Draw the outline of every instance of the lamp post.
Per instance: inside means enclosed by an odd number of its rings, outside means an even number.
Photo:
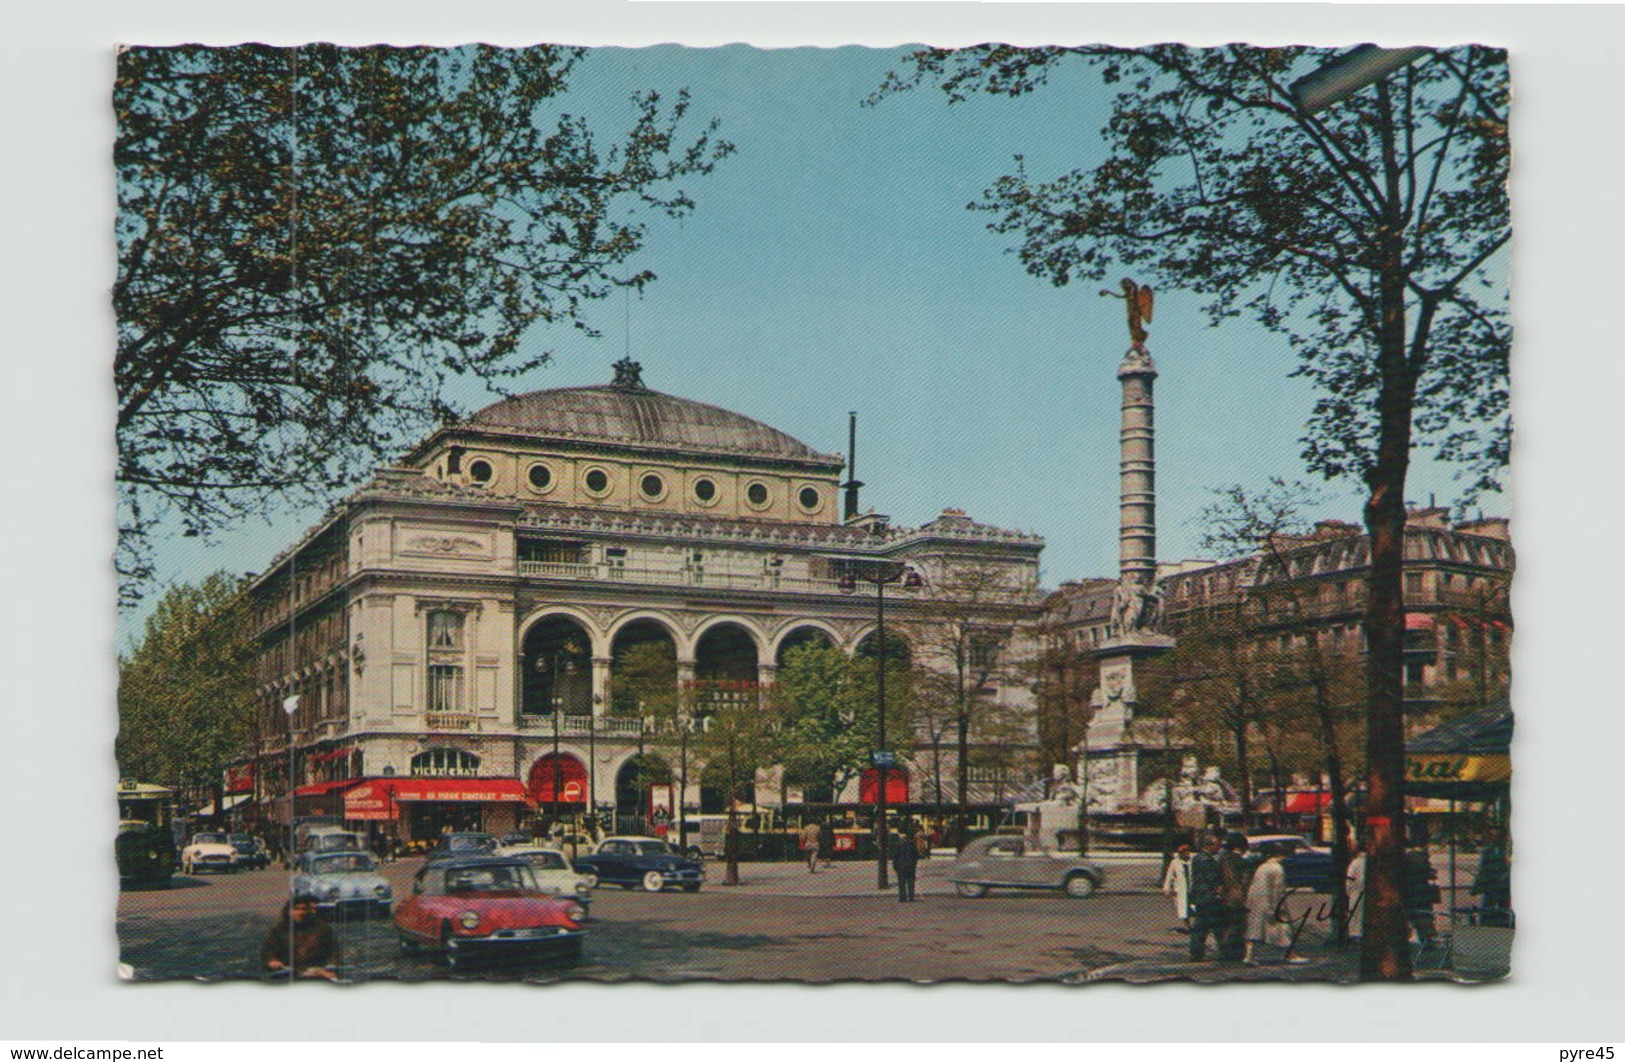
[[[844,592],[852,592],[858,579],[875,586],[877,607],[877,743],[872,759],[877,772],[876,822],[875,831],[877,854],[877,890],[889,889],[887,862],[887,772],[893,760],[887,748],[886,721],[886,676],[887,648],[885,632],[885,586],[902,580],[905,586],[916,587],[921,585],[920,575],[901,562],[873,559],[848,560],[838,586]]]
[[[550,828],[559,821],[558,809],[562,780],[562,766],[560,741],[561,721],[564,705],[563,677],[576,675],[582,648],[572,639],[567,641],[557,650],[539,653],[534,664],[536,671],[548,678],[547,698],[552,722],[552,782],[549,806]]]
[[[288,780],[287,788],[288,798],[287,843],[285,850],[285,866],[291,866],[295,848],[295,798],[296,780],[295,757],[295,716],[299,706],[300,696],[294,693],[283,700],[282,707],[287,718],[288,726],[287,734]]]

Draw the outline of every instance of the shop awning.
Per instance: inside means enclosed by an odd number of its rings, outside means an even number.
[[[1289,791],[1285,796],[1282,811],[1286,814],[1304,815],[1313,814],[1331,805],[1331,792],[1307,790],[1309,791]],[[1258,795],[1254,800],[1254,810],[1260,812],[1273,813],[1275,809],[1275,795],[1272,790]]]
[[[393,819],[398,817],[398,805],[402,803],[421,802],[530,802],[525,787],[519,780],[510,778],[396,778],[368,780],[345,793],[345,819]]]
[[[1513,715],[1506,707],[1492,706],[1469,714],[1418,736],[1406,744],[1406,795],[1472,801],[1494,800],[1505,794],[1511,777],[1510,744],[1513,727]]]
[[[224,811],[230,811],[242,804],[252,799],[252,794],[245,793],[236,795],[227,796],[224,801]],[[195,814],[200,817],[207,817],[216,815],[215,804],[211,802],[202,807]]]
[[[909,800],[909,781],[907,769],[895,766],[886,768],[886,782],[885,791],[887,803],[891,805],[907,804]],[[859,802],[865,804],[877,803],[880,791],[879,782],[880,768],[870,767],[861,771],[859,789]]]
[[[570,754],[560,753],[556,759],[551,753],[537,760],[529,774],[530,782],[528,788],[529,797],[536,804],[546,804],[554,802],[555,763],[557,767],[558,788],[557,801],[564,803],[583,803],[586,799],[588,780],[587,770],[580,760]]]
[[[336,780],[312,783],[298,788],[294,791],[297,797],[319,796],[356,784],[357,779]]]

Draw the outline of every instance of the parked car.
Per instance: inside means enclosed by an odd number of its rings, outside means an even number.
[[[336,851],[332,852],[307,852],[299,857],[290,887],[292,895],[306,894],[316,898],[318,910],[327,916],[342,917],[357,915],[363,918],[375,914],[388,917],[393,903],[392,888],[379,872],[378,865],[370,854],[364,852]]]
[[[528,859],[518,857],[449,857],[424,864],[413,881],[413,893],[396,905],[395,924],[402,951],[410,953],[426,948],[440,953],[453,969],[479,957],[513,961],[543,958],[572,962],[579,960],[583,946],[585,910],[577,901],[557,899],[542,892]]]
[[[236,851],[240,868],[262,869],[270,865],[269,851],[262,839],[245,834],[237,833],[228,835],[228,841]]]
[[[366,851],[365,838],[360,834],[333,827],[323,826],[312,829],[305,835],[299,854],[325,852]]]
[[[566,854],[557,849],[531,844],[502,845],[497,854],[507,857],[523,858],[530,862],[539,890],[556,897],[574,900],[590,913],[591,891],[598,881],[592,875],[581,873],[574,867]]]
[[[441,835],[435,845],[428,854],[428,859],[432,861],[446,858],[467,857],[496,854],[499,846],[495,837],[489,833],[479,832],[454,832]]]
[[[594,876],[600,884],[615,884],[627,889],[640,886],[647,891],[656,892],[673,887],[697,893],[705,877],[704,868],[699,861],[679,855],[671,845],[657,838],[640,836],[617,836],[603,839],[590,854],[575,859],[576,871]]]
[[[967,845],[948,869],[947,877],[961,897],[982,897],[992,888],[1053,889],[1082,899],[1093,894],[1104,883],[1104,870],[1073,852],[1048,850],[1029,845],[1024,837],[997,835],[974,840]]]
[[[227,834],[220,832],[201,832],[193,835],[181,854],[181,867],[184,874],[199,874],[206,871],[221,872],[232,872],[240,867],[237,849],[229,843]]]
[[[1288,888],[1306,888],[1317,892],[1328,893],[1332,891],[1331,868],[1331,852],[1329,848],[1316,846],[1300,835],[1259,835],[1248,838],[1250,854],[1259,854],[1266,850],[1275,850],[1285,853],[1282,862]]]

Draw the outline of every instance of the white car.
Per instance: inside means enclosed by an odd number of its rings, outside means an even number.
[[[506,857],[523,857],[531,864],[539,891],[562,899],[573,900],[586,909],[590,907],[591,892],[598,882],[594,875],[577,872],[566,855],[558,849],[531,844],[502,845],[495,854]]]
[[[210,871],[229,872],[238,869],[240,862],[238,851],[230,842],[225,832],[204,832],[193,835],[190,841],[183,849],[181,855],[181,868],[183,873],[190,875]]]
[[[296,874],[289,885],[292,895],[308,895],[316,898],[318,910],[328,916],[345,916],[353,914],[363,918],[373,914],[388,918],[392,907],[392,888],[380,873],[372,856],[367,852],[341,851],[309,852],[299,857]]]

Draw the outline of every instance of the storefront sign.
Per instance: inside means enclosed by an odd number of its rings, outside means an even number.
[[[1415,782],[1494,782],[1509,781],[1511,772],[1510,759],[1508,754],[1411,754],[1406,757],[1406,779]]]
[[[246,793],[253,793],[255,775],[253,762],[228,767],[225,772],[224,781],[224,791],[229,794]]]

